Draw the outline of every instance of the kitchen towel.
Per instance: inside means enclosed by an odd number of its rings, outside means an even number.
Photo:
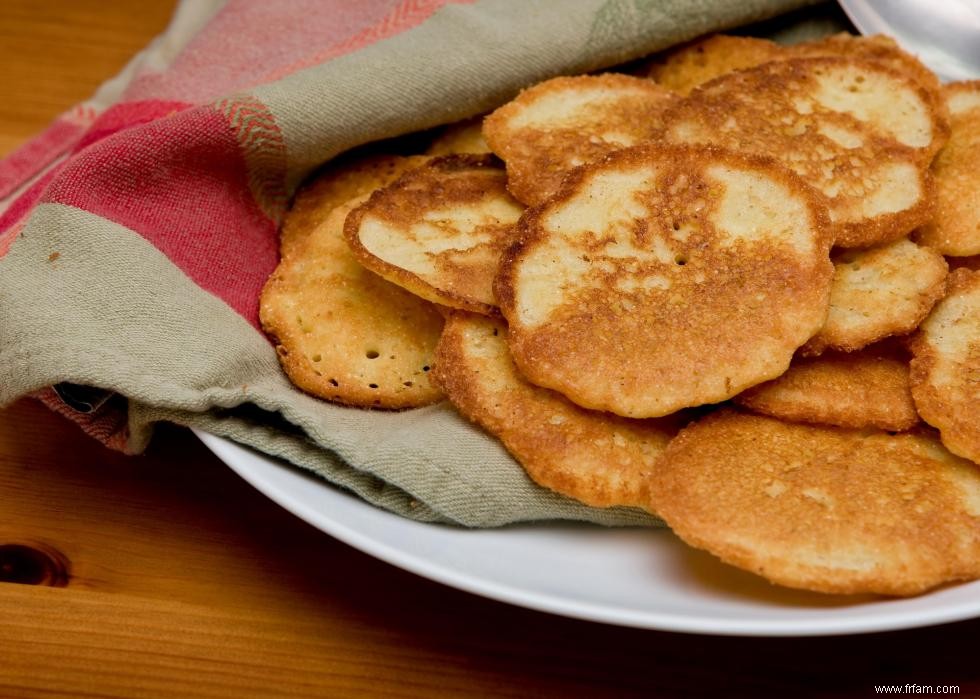
[[[363,411],[322,402],[291,387],[258,323],[258,294],[277,263],[277,226],[296,187],[315,167],[354,146],[445,124],[492,110],[529,84],[557,75],[583,73],[620,64],[699,35],[769,18],[805,4],[805,0],[325,0],[228,0],[224,3],[184,0],[168,30],[100,91],[0,164],[0,406],[31,393],[112,447],[137,454],[146,447],[155,422],[169,421],[225,436],[312,471],[368,501],[413,519],[478,527],[545,519],[571,519],[610,525],[658,525],[650,514],[627,508],[593,509],[534,485],[500,445],[444,404],[402,412]]]

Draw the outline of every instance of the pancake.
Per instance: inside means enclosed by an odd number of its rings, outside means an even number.
[[[484,121],[483,132],[489,147],[506,162],[509,189],[516,199],[530,206],[541,203],[557,190],[564,176],[577,166],[594,161],[618,149],[648,140],[656,134],[663,109],[677,98],[672,93],[649,80],[610,73],[594,76],[560,77],[542,82],[523,91],[515,99],[496,110]]]
[[[713,35],[675,49],[650,65],[646,73],[660,84],[681,94],[688,94],[694,87],[732,71],[754,67],[775,60],[817,57],[852,57],[876,62],[904,76],[912,79],[927,91],[930,103],[943,120],[948,116],[937,76],[911,54],[901,49],[893,39],[884,35],[860,36],[840,33],[824,38],[787,46],[763,39],[739,36]]]
[[[496,303],[492,283],[503,250],[512,240],[516,223],[524,209],[508,193],[505,187],[505,174],[496,158],[490,155],[451,155],[437,158],[410,172],[385,189],[375,192],[368,201],[352,212],[345,225],[345,236],[353,254],[361,263],[381,276],[428,300],[448,306],[486,314],[495,313]]]
[[[519,375],[507,349],[506,325],[501,321],[455,310],[450,316],[438,346],[434,376],[454,406],[465,416],[499,439],[535,482],[542,486],[597,507],[646,505],[646,485],[652,465],[677,430],[676,420],[631,420],[578,407],[559,394],[530,384]]]
[[[875,428],[892,431],[908,430],[920,421],[910,393],[908,360],[893,349],[877,345],[851,353],[829,352],[817,358],[797,357],[783,376],[750,389],[735,397],[735,402],[758,413],[793,421],[856,428]]]
[[[430,145],[426,152],[430,157],[454,154],[484,154],[492,152],[483,137],[482,130],[483,117],[479,116],[448,125]]]
[[[684,96],[699,85],[729,72],[752,67],[774,60],[786,59],[790,55],[786,47],[765,39],[717,34],[674,48],[661,58],[653,60],[645,73],[659,84]]]
[[[785,371],[795,350],[825,323],[833,268],[828,255],[830,233],[826,213],[813,191],[789,171],[771,161],[715,149],[652,144],[621,150],[570,175],[559,194],[521,218],[521,240],[508,251],[496,283],[497,295],[510,328],[509,342],[517,367],[531,382],[560,392],[579,405],[637,418],[663,416],[685,407],[721,401]]]
[[[314,179],[299,189],[289,210],[283,220],[280,232],[280,252],[282,257],[289,256],[302,247],[303,240],[320,224],[324,222],[333,209],[356,197],[371,193],[395,180],[404,172],[420,165],[428,159],[423,156],[370,155],[355,157],[342,157],[333,161]]]
[[[835,256],[835,269],[828,317],[824,327],[803,347],[803,353],[811,355],[819,354],[828,348],[849,351],[859,349],[888,336],[908,334],[915,329],[945,292],[947,265],[943,257],[933,250],[918,246],[907,239],[900,240],[870,249],[845,251]]]
[[[946,582],[980,577],[980,469],[948,452],[929,431],[896,434],[787,423],[771,418],[722,410],[681,431],[665,451],[650,477],[651,506],[684,541],[781,585],[829,593],[917,594]]]
[[[930,106],[925,91],[915,83],[875,63],[835,58],[808,58],[772,62],[722,76],[702,85],[664,114],[666,142],[713,144],[749,153],[773,156],[826,196],[832,221],[837,229],[836,244],[847,247],[863,247],[899,238],[930,220],[933,213],[933,191],[927,167],[932,149],[946,137],[941,123]]]
[[[397,409],[421,406],[441,400],[442,393],[430,380],[429,372],[444,320],[435,306],[365,270],[352,256],[343,238],[343,223],[349,211],[360,202],[355,200],[336,208],[304,238],[302,248],[283,260],[265,285],[260,300],[260,317],[263,328],[273,341],[283,369],[294,384],[314,396],[352,406]]]
[[[915,236],[917,241],[950,256],[971,256],[980,254],[980,141],[980,80],[948,84],[944,90],[949,107],[951,136],[933,164],[932,169],[936,185],[937,209],[935,218],[921,227]]]
[[[886,35],[856,36],[843,32],[820,39],[804,42],[788,47],[789,52],[793,57],[848,56],[878,63],[893,71],[913,80],[928,93],[929,101],[943,122],[948,116],[941,92],[942,86],[937,76],[912,54],[903,50],[894,39]],[[939,149],[934,147],[933,152]]]
[[[919,413],[925,421],[939,429],[942,441],[950,451],[980,464],[980,272],[966,269],[957,269],[949,276],[949,291],[921,326],[912,343],[911,381],[913,397]]]

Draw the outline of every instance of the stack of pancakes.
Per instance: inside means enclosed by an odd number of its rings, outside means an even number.
[[[980,175],[980,81],[941,86],[932,73],[886,38],[838,36],[788,47],[757,39],[714,36],[654,58],[631,73],[556,78],[530,87],[485,118],[450,127],[423,156],[374,156],[337,162],[300,191],[283,227],[282,261],[263,292],[260,316],[292,381],[309,393],[350,406],[401,410],[447,399],[464,415],[500,439],[536,483],[594,506],[634,505],[656,513],[685,541],[781,584],[826,592],[912,595],[949,581],[980,578]]]

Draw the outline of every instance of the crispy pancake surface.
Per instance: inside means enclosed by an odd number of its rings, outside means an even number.
[[[506,192],[505,174],[496,158],[490,155],[452,155],[434,159],[425,165],[410,172],[388,187],[377,192],[349,216],[345,225],[345,235],[352,252],[360,262],[383,277],[433,302],[486,314],[495,313],[496,301],[492,287],[501,254],[513,237],[516,222],[524,209]]]
[[[667,53],[662,59],[651,64],[647,74],[659,84],[684,96],[699,85],[729,72],[753,67],[770,61],[786,59],[790,55],[786,48],[772,41],[757,38],[717,34],[681,46]]]
[[[430,145],[426,152],[429,156],[439,156],[455,154],[484,154],[492,152],[483,137],[482,130],[483,117],[480,116],[448,125]]]
[[[533,383],[557,390],[579,405],[632,417],[657,417],[685,407],[723,400],[785,371],[795,350],[825,323],[832,270],[828,252],[830,235],[825,211],[809,187],[774,162],[710,148],[661,146],[657,144],[621,150],[570,175],[559,194],[521,219],[522,239],[507,253],[496,286],[502,310],[509,323],[509,344],[520,371]]]
[[[804,354],[815,355],[829,348],[850,351],[859,349],[888,336],[907,334],[914,330],[944,294],[948,267],[943,257],[932,249],[921,247],[905,238],[895,242],[863,250],[849,250],[834,256],[835,267],[828,318],[824,326],[803,348]]]
[[[911,383],[914,400],[920,414],[925,421],[939,429],[943,443],[953,452],[980,464],[980,271],[957,269],[949,277],[949,292],[923,323],[912,343]]]
[[[370,155],[358,157],[342,157],[333,162],[318,176],[298,191],[292,205],[283,220],[280,232],[280,251],[282,257],[288,257],[301,248],[306,237],[329,216],[333,209],[356,197],[371,193],[395,180],[404,172],[420,165],[428,159],[423,156]]]
[[[435,306],[364,269],[350,252],[343,237],[343,223],[348,213],[360,200],[354,200],[336,209],[306,237],[301,250],[283,260],[265,285],[260,300],[260,317],[264,330],[273,339],[282,366],[292,382],[305,391],[328,400],[354,406],[398,409],[430,404],[442,398],[442,393],[432,382],[428,373],[444,321]]]
[[[901,49],[895,41],[885,35],[861,36],[841,33],[824,38],[788,46],[759,38],[723,35],[713,35],[683,46],[670,52],[661,61],[653,62],[647,74],[663,86],[687,95],[694,87],[732,71],[750,68],[770,61],[797,58],[839,56],[873,61],[912,79],[928,92],[928,99],[943,120],[947,115],[938,78],[914,56]]]
[[[867,246],[901,237],[928,221],[933,211],[933,191],[927,168],[929,153],[945,135],[922,87],[876,63],[838,58],[807,58],[772,62],[721,76],[703,85],[666,112],[664,137],[668,142],[714,144],[749,153],[772,156],[804,178],[827,198],[832,221],[837,229],[836,244],[848,247]]]
[[[809,41],[787,47],[790,54],[795,57],[848,56],[876,62],[896,72],[912,79],[929,93],[929,99],[939,111],[942,120],[946,117],[945,107],[942,102],[940,81],[936,75],[913,55],[903,50],[892,38],[885,35],[857,36],[843,32],[817,40]]]
[[[538,484],[593,506],[603,507],[619,505],[638,506],[647,504],[646,485],[652,465],[677,430],[676,420],[630,420],[609,414],[580,408],[557,393],[528,383],[518,372],[511,359],[506,340],[506,325],[498,320],[455,310],[448,319],[438,346],[435,373],[448,398],[461,413],[498,438]]]
[[[928,431],[893,434],[780,422],[776,419],[722,410],[687,428],[670,443],[651,475],[651,505],[685,542],[707,550],[727,562],[787,586],[834,593],[916,594],[948,581],[980,577],[980,469],[950,453]]]
[[[932,168],[936,184],[937,208],[936,218],[922,227],[915,237],[920,243],[930,246],[947,255],[956,256],[980,255],[980,80],[948,84],[944,89],[950,113],[951,136],[933,164]]]
[[[556,191],[565,175],[577,166],[594,161],[615,150],[649,140],[659,129],[662,110],[677,99],[673,93],[647,79],[609,73],[595,76],[560,77],[542,82],[523,91],[515,99],[496,110],[484,121],[483,132],[489,147],[506,162],[509,191],[527,206],[541,203]]]
[[[908,430],[920,421],[910,392],[908,360],[894,349],[877,345],[851,353],[827,353],[817,358],[797,357],[783,375],[774,380],[749,389],[735,398],[737,403],[759,413],[792,421],[856,428],[875,428],[893,431]]]

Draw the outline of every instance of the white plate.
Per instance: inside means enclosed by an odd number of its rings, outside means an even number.
[[[223,438],[198,432],[198,436],[218,457],[265,495],[312,525],[370,555],[417,574],[463,590],[521,606],[588,620],[650,629],[734,635],[789,636],[859,633],[925,626],[980,616],[980,582],[950,586],[920,597],[905,599],[839,598],[778,588],[686,547],[669,532],[644,529],[607,529],[585,525],[548,523],[489,530],[469,530],[415,522],[384,511],[295,468]]]

